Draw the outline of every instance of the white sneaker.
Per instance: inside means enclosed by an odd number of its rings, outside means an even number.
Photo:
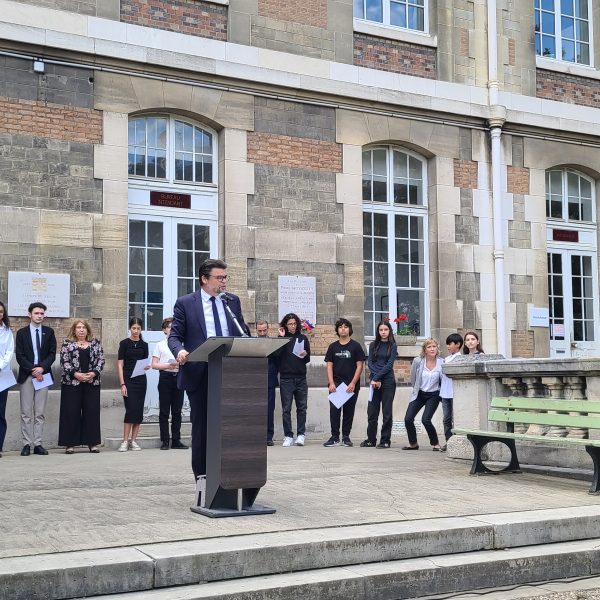
[[[128,441],[123,441],[119,447],[118,450],[120,452],[124,452],[128,451],[129,447],[129,445]]]
[[[300,446],[304,446],[305,442],[305,435],[298,435],[295,442],[295,445]]]
[[[131,441],[130,448],[134,451],[140,451],[142,450],[140,446],[135,441]]]
[[[284,437],[282,446],[285,447],[291,447],[293,444],[293,438],[291,437]]]

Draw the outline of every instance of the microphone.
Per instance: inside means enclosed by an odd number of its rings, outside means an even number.
[[[225,310],[229,315],[236,327],[242,337],[249,337],[248,335],[240,325],[237,318],[229,306],[229,301],[234,300],[234,297],[230,295],[225,292],[222,292],[217,295],[218,298],[222,300]]]
[[[222,292],[217,295],[218,299],[219,298],[225,303],[229,302],[229,301],[233,300],[233,297],[225,292]]]

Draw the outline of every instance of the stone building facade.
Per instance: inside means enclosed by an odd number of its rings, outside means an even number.
[[[126,334],[128,315],[142,315],[148,339],[160,339],[160,320],[171,313],[175,297],[193,288],[196,265],[208,255],[225,258],[248,322],[263,318],[277,322],[278,275],[308,275],[316,277],[317,323],[311,339],[318,355],[333,338],[332,324],[339,315],[353,320],[356,338],[369,342],[379,318],[403,315],[416,339],[475,329],[481,334],[486,350],[513,356],[573,356],[600,352],[597,288],[598,271],[597,186],[600,175],[600,71],[600,43],[588,32],[600,30],[600,7],[584,0],[578,14],[563,15],[558,0],[553,12],[533,0],[212,0],[0,0],[0,297],[6,298],[10,270],[71,273],[71,315],[92,320],[110,354]],[[406,378],[408,361],[420,351],[414,342],[402,347],[398,373]],[[533,326],[532,314],[549,310],[548,326]],[[63,335],[71,319],[50,320]],[[545,24],[553,18],[558,25],[551,37]]]

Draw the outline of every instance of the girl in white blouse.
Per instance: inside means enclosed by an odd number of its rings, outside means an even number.
[[[6,309],[4,303],[0,302],[0,372],[6,370],[10,370],[11,359],[14,352],[14,340],[12,332],[9,326],[9,321]],[[5,413],[8,394],[8,388],[0,392],[0,458],[7,429],[7,422],[5,417]]]
[[[433,451],[440,451],[440,447],[437,432],[432,423],[432,418],[440,402],[440,390],[443,360],[439,357],[439,342],[433,338],[428,338],[423,342],[420,356],[414,359],[411,368],[411,382],[413,389],[405,417],[405,425],[408,436],[409,445],[402,448],[406,450],[419,450],[414,420],[420,410],[424,408],[421,421],[428,435]]]

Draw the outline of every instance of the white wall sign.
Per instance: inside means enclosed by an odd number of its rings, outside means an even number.
[[[529,327],[549,327],[549,308],[529,307]]]
[[[8,271],[8,308],[10,316],[28,316],[28,307],[33,302],[39,301],[47,306],[46,317],[70,317],[70,274],[22,272]]]
[[[278,297],[279,319],[281,320],[285,314],[293,312],[299,316],[301,320],[308,319],[314,326],[316,323],[316,278],[304,276],[278,276]]]

